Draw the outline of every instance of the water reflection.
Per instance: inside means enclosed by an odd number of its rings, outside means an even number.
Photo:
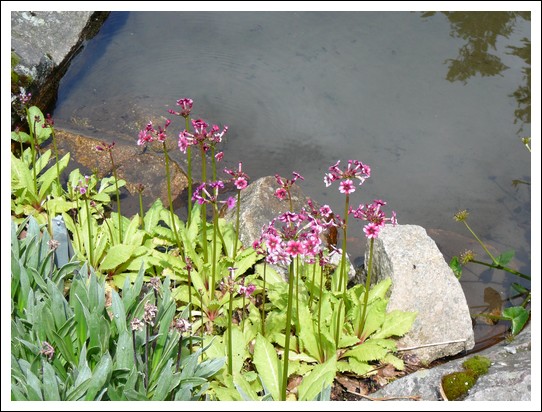
[[[451,26],[450,37],[462,39],[467,42],[459,48],[458,57],[444,60],[448,67],[447,80],[451,82],[460,81],[466,84],[469,79],[477,75],[484,77],[500,76],[508,67],[497,54],[492,53],[492,49],[496,53],[499,36],[508,39],[513,33],[519,19],[530,21],[530,12],[493,12],[489,11],[471,12],[453,11],[455,12],[438,12],[447,17]],[[522,132],[524,124],[530,123],[531,99],[531,92],[530,88],[531,80],[531,44],[528,38],[521,39],[523,46],[519,47],[509,45],[505,47],[510,50],[507,54],[515,56],[523,60],[524,64],[522,71],[524,84],[519,85],[515,92],[508,96],[516,98],[517,108],[514,113],[515,117],[514,123],[520,123],[518,134]],[[437,12],[424,12],[421,16],[425,18],[434,16]]]

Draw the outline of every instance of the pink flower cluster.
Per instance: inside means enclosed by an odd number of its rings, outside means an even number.
[[[166,140],[167,136],[166,131],[167,127],[170,125],[171,121],[167,118],[164,128],[158,125],[158,130],[155,129],[151,120],[144,129],[139,132],[137,144],[140,146],[154,141],[158,141],[162,143]]]
[[[392,211],[392,217],[387,219],[385,214],[381,209],[382,206],[386,205],[386,202],[382,200],[375,200],[370,204],[362,204],[356,209],[349,211],[356,218],[364,220],[368,222],[368,224],[364,226],[364,231],[368,239],[377,238],[382,227],[384,227],[387,221],[391,222],[394,227],[397,223],[396,212]]]
[[[189,98],[182,98],[177,101],[176,105],[180,106],[181,108],[182,109],[178,112],[173,111],[175,110],[169,109],[168,108],[168,113],[186,118],[190,115],[193,105],[193,100]]]
[[[328,206],[323,206],[318,212],[315,208],[310,213],[303,210],[299,213],[287,212],[283,213],[271,221],[269,225],[265,227],[259,240],[253,243],[254,249],[259,250],[266,249],[267,254],[266,259],[267,263],[287,265],[291,262],[292,258],[299,256],[307,262],[313,262],[317,256],[320,256],[323,249],[323,243],[320,235],[332,222],[320,219],[320,215],[327,214]]]
[[[369,165],[365,165],[361,161],[355,160],[348,160],[347,169],[343,171],[338,167],[340,160],[334,165],[328,168],[329,172],[325,175],[324,180],[327,188],[336,180],[341,180],[339,187],[340,192],[348,195],[356,190],[352,179],[356,179],[360,180],[360,186],[368,178],[370,177],[371,170]]]
[[[224,168],[224,172],[232,176],[232,180],[234,184],[238,190],[242,190],[246,188],[248,185],[248,180],[249,178],[247,174],[242,171],[242,162],[239,162],[238,168],[237,172],[230,169]]]
[[[224,189],[224,183],[221,181],[216,181],[214,182],[204,182],[199,185],[194,192],[192,196],[192,201],[195,201],[199,204],[207,204],[211,203],[214,204],[225,203],[229,210],[236,206],[236,200],[234,197],[230,197],[225,201],[218,201],[219,193],[219,189]],[[207,185],[211,190],[211,194],[207,189]]]
[[[184,129],[179,135],[178,145],[180,150],[184,153],[186,153],[187,148],[192,145],[202,145],[204,151],[208,151],[210,147],[222,142],[223,135],[228,131],[228,126],[224,126],[221,132],[219,125],[214,125],[208,130],[209,125],[201,119],[191,120],[193,132],[191,133]]]
[[[298,173],[294,171],[293,174],[294,175],[293,179],[287,179],[283,178],[277,174],[275,176],[277,183],[281,186],[274,192],[276,197],[281,200],[287,199],[289,195],[290,189],[295,182],[299,179],[304,180],[304,178]]]

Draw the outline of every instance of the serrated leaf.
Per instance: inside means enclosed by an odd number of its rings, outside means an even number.
[[[365,375],[374,370],[374,366],[368,364],[368,363],[359,361],[354,358],[349,358],[348,362],[342,361],[337,362],[337,370],[341,372],[351,372],[361,377],[365,376]]]
[[[133,251],[135,250],[136,246],[132,245],[126,245],[122,244],[113,246],[109,249],[104,259],[100,265],[100,269],[105,271],[112,270],[116,268],[122,264],[128,261],[132,255]]]
[[[308,308],[306,300],[299,300],[299,336],[303,346],[305,352],[311,356],[316,359],[320,359],[320,353],[317,338],[317,334],[313,323],[312,316]]]
[[[390,364],[396,369],[400,371],[404,370],[405,365],[403,360],[397,357],[391,353],[388,353],[381,361],[382,363],[386,363]]]
[[[345,352],[341,357],[351,357],[356,359],[361,362],[365,362],[382,359],[389,351],[389,350],[381,346],[377,343],[372,341],[373,340],[369,340]]]
[[[313,400],[321,392],[322,388],[332,384],[336,374],[336,366],[337,360],[335,356],[320,365],[317,365],[308,375],[304,377],[298,388],[299,400]]]
[[[280,399],[280,390],[282,378],[281,373],[281,367],[275,348],[259,333],[256,338],[256,342],[254,348],[254,356],[253,361],[259,373],[263,383],[272,395],[274,399]]]
[[[375,338],[387,338],[393,336],[402,336],[409,331],[417,315],[415,312],[406,312],[395,310],[387,314],[386,318],[380,330],[375,333],[372,337]]]

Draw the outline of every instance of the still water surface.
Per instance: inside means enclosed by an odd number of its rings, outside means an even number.
[[[335,186],[326,189],[322,179],[327,168],[339,160],[357,159],[372,166],[372,177],[350,197],[353,205],[383,198],[397,212],[399,223],[420,225],[428,229],[447,258],[469,247],[461,242],[472,239],[464,226],[453,220],[453,214],[460,209],[470,209],[470,223],[479,236],[498,252],[516,249],[515,268],[530,275],[531,199],[529,185],[512,186],[513,179],[530,180],[530,155],[519,139],[530,136],[530,19],[529,13],[497,12],[435,12],[358,12],[112,12],[99,34],[87,44],[75,59],[62,82],[54,115],[59,126],[86,132],[112,131],[135,145],[137,133],[149,119],[165,116],[179,98],[189,97],[194,100],[193,118],[201,117],[211,123],[230,126],[222,147],[225,154],[223,166],[235,167],[240,160],[251,180],[276,173],[289,178],[294,170],[304,176],[303,190],[317,201],[342,213],[344,199]],[[496,271],[472,268],[465,271],[462,284],[471,308],[487,305],[488,288],[506,298],[510,293],[510,284],[519,280]],[[363,255],[364,243],[360,225],[352,229],[349,250],[357,259]],[[182,128],[179,120],[170,127],[174,139]],[[181,152],[173,156],[182,164]]]

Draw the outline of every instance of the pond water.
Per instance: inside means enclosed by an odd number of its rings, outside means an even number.
[[[230,126],[222,147],[225,155],[222,166],[235,167],[240,160],[251,180],[277,173],[290,179],[294,170],[306,178],[301,184],[306,194],[342,213],[344,198],[335,185],[327,189],[322,181],[327,168],[339,160],[357,159],[372,166],[372,177],[350,197],[354,206],[378,198],[387,201],[389,210],[396,210],[400,224],[422,225],[433,236],[447,259],[472,245],[472,237],[464,226],[453,219],[455,211],[469,209],[471,227],[497,253],[515,249],[514,268],[531,275],[531,204],[530,185],[513,185],[513,180],[531,181],[530,155],[519,139],[530,136],[530,13],[500,12],[352,12],[113,12],[96,37],[89,41],[73,61],[62,82],[54,115],[57,125],[87,134],[99,135],[103,131],[112,132],[118,141],[136,142],[138,132],[148,120],[166,116],[177,100],[186,97],[194,99],[193,118],[201,117],[211,123]],[[461,282],[473,312],[487,310],[489,295],[507,299],[511,283],[522,281],[499,271],[467,267]],[[365,249],[361,225],[353,226],[348,250],[358,262]],[[181,123],[177,118],[170,128],[172,137],[176,139]],[[173,156],[182,165],[183,155],[179,152]],[[483,335],[480,321],[478,337]]]

